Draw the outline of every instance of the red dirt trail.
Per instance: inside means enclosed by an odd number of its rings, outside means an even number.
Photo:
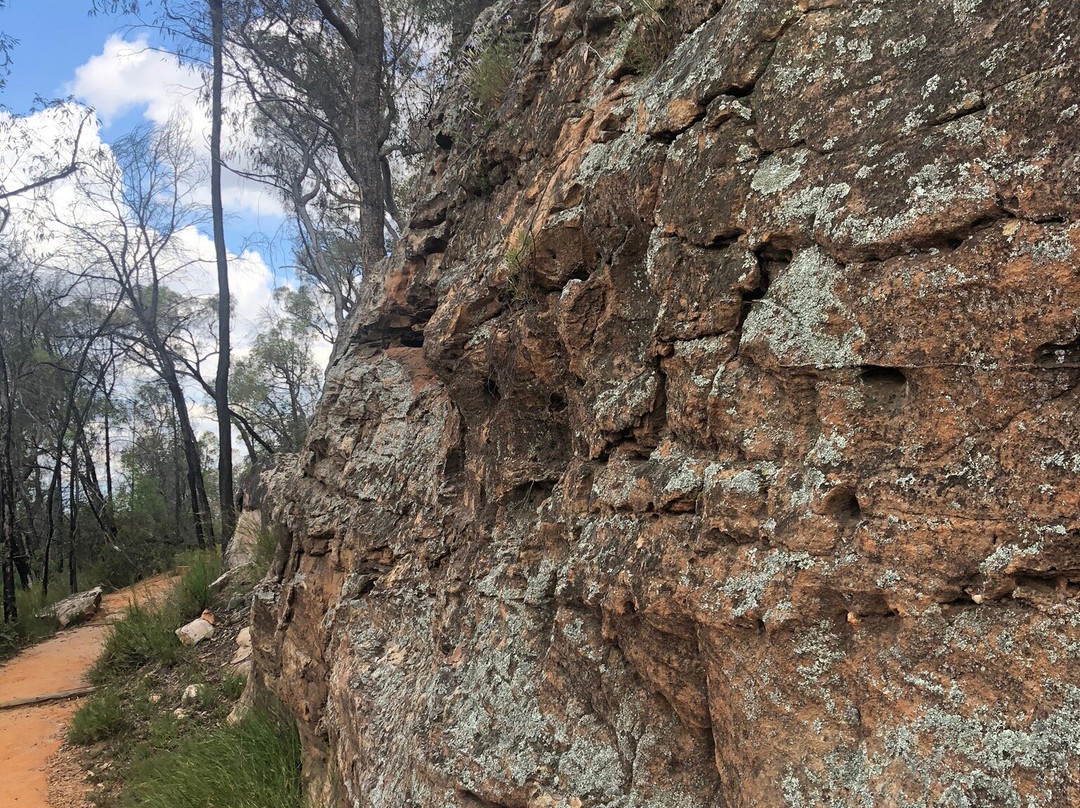
[[[101,609],[89,623],[61,632],[47,640],[24,651],[0,668],[0,703],[76,689],[86,684],[86,676],[100,652],[111,620],[116,617],[136,598],[140,603],[153,599],[169,589],[176,579],[175,574],[157,576],[103,598]],[[5,808],[49,808],[47,779],[49,759],[56,753],[64,739],[70,719],[82,700],[75,699],[22,708],[0,711],[0,769],[4,773],[0,781],[0,807]]]

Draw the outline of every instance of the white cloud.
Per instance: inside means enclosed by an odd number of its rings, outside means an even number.
[[[71,227],[77,224],[84,227],[103,226],[120,230],[115,211],[102,204],[119,175],[111,147],[102,141],[96,119],[91,116],[84,123],[79,142],[79,161],[87,166],[77,176],[50,184],[37,193],[11,199],[11,226],[3,235],[25,241],[28,253],[60,273],[72,266],[82,269],[90,255],[67,238]],[[22,117],[0,112],[0,186],[13,189],[68,163],[79,124],[86,116],[86,109],[70,103]],[[234,301],[232,340],[236,357],[243,356],[250,348],[273,297],[276,280],[272,270],[257,250],[247,249],[239,254],[229,254],[231,295]],[[212,238],[191,225],[175,233],[167,262],[160,269],[166,285],[179,292],[208,299],[218,293],[214,244]],[[213,410],[195,384],[184,384],[200,430],[216,433]],[[213,379],[216,364],[213,358],[202,368],[205,378]]]
[[[102,51],[77,68],[74,80],[66,86],[67,92],[95,109],[106,127],[117,117],[142,107],[145,119],[164,126],[178,111],[191,123],[193,131],[206,138],[209,132],[207,115],[200,105],[201,77],[191,67],[179,64],[174,57],[151,48],[145,36],[129,42],[118,35],[112,35],[106,42]]]
[[[116,119],[133,112],[141,112],[143,119],[160,127],[178,119],[188,126],[202,159],[209,163],[210,122],[208,105],[203,98],[203,78],[197,70],[181,63],[170,54],[154,49],[144,35],[129,41],[118,35],[111,35],[100,52],[76,69],[75,78],[65,86],[66,91],[95,110],[106,128]],[[260,184],[244,178],[230,171],[224,171],[222,182],[223,205],[228,213],[248,213],[278,219],[284,215],[283,208],[275,195]],[[226,121],[223,137],[225,151],[236,156],[232,161],[240,171],[251,168],[244,155],[255,137],[250,131],[233,129]],[[200,202],[209,203],[209,184],[202,191]],[[244,104],[235,94],[225,102],[234,106]]]
[[[234,302],[232,339],[237,357],[246,354],[260,329],[260,324],[272,301],[276,278],[258,251],[246,250],[239,255],[229,254],[230,296]],[[188,268],[183,279],[176,283],[188,294],[205,297],[217,294],[217,277],[213,240],[194,228],[187,228],[178,234],[179,244],[185,253],[197,257],[197,261]]]

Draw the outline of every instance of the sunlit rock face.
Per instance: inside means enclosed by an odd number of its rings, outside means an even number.
[[[408,230],[385,265],[365,279],[365,300],[342,339],[307,447],[268,479],[280,542],[277,567],[255,599],[257,673],[298,718],[320,804],[398,808],[762,807],[1039,808],[1080,805],[1080,55],[1080,7],[1072,0],[679,0],[656,21],[646,4],[556,0],[495,6],[474,34],[480,54],[499,29],[521,54],[498,109],[472,99],[469,71],[445,101]]]

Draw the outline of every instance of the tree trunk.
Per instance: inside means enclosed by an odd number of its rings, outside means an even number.
[[[15,589],[15,562],[16,550],[14,500],[14,479],[12,462],[13,442],[13,404],[12,387],[8,372],[7,357],[0,354],[0,372],[3,385],[3,438],[2,449],[3,455],[0,459],[0,529],[2,533],[3,575],[3,602],[4,622],[11,622],[18,618],[18,610]]]
[[[87,498],[87,502],[98,524],[105,533],[109,542],[116,545],[118,538],[118,529],[112,517],[108,502],[101,488],[89,443],[81,424],[75,436],[82,452],[83,461],[82,486]]]
[[[43,555],[42,586],[41,584],[42,601],[46,601],[49,591],[51,543],[52,543],[51,535],[46,541],[44,548]]]
[[[8,540],[13,534],[11,514],[7,506],[7,497],[0,494],[0,524],[2,524],[3,536],[6,540],[3,546],[3,608],[4,622],[11,622],[17,619],[18,613],[15,591],[15,578],[13,556],[13,544]],[[6,468],[0,471],[0,488],[6,490],[7,484]]]
[[[213,523],[202,474],[202,470],[197,441],[190,422],[186,399],[171,358],[163,349],[158,355],[163,376],[173,401],[180,429],[181,442],[185,458],[189,493],[191,500],[197,545],[204,550],[208,542],[212,545],[215,541]]]
[[[230,296],[227,258],[224,231],[221,180],[222,165],[221,152],[223,69],[223,0],[209,0],[211,24],[212,52],[211,133],[211,200],[218,283],[219,350],[215,386],[215,393],[219,441],[219,501],[221,516],[222,550],[228,545],[235,525],[235,512],[233,498],[232,436],[228,389],[231,348],[230,331]]]
[[[111,407],[111,389],[110,393],[106,395],[104,413],[104,465],[106,481],[106,495],[111,515],[113,508],[113,480],[111,454],[111,435],[109,411]]]
[[[70,592],[73,594],[78,592],[77,561],[77,552],[76,548],[78,511],[77,496],[78,492],[77,485],[79,461],[77,448],[73,440],[70,458],[69,505],[69,514],[68,537],[69,541],[68,566]]]
[[[356,100],[354,106],[353,136],[356,144],[356,166],[361,195],[362,239],[362,258],[365,272],[370,272],[378,261],[385,257],[385,192],[380,153],[382,142],[386,138],[382,135],[385,104],[383,93],[384,53],[384,24],[379,0],[354,0],[357,14],[356,38],[352,47],[355,74]]]

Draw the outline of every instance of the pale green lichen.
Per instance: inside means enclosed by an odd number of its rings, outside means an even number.
[[[771,285],[766,297],[755,303],[743,326],[742,345],[759,342],[767,346],[782,364],[823,368],[858,365],[857,347],[865,340],[865,334],[855,317],[837,295],[835,289],[842,276],[842,267],[816,247],[796,253],[790,264]],[[837,333],[835,321],[845,323],[846,331]]]

